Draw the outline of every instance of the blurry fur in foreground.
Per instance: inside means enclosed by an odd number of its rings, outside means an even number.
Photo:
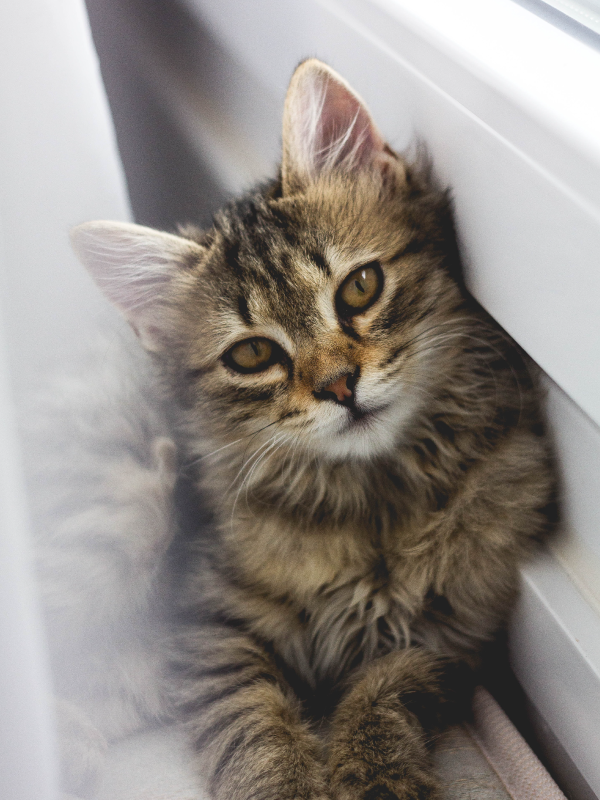
[[[91,786],[101,742],[170,715],[183,720],[208,794],[217,800],[385,800],[439,796],[427,749],[435,733],[464,713],[481,648],[502,626],[515,598],[519,565],[550,526],[554,484],[531,365],[463,290],[448,198],[431,181],[426,170],[394,153],[383,140],[363,103],[341,78],[319,61],[308,60],[293,75],[284,110],[281,175],[221,210],[209,232],[184,229],[176,236],[125,223],[88,222],[73,231],[74,248],[105,294],[129,320],[138,339],[73,381],[57,408],[60,463],[40,464],[40,571],[57,658],[57,687],[69,731],[88,724],[88,763],[67,747],[72,791]],[[181,478],[209,504],[215,524],[175,529],[176,449]]]
[[[152,366],[133,336],[111,331],[110,337],[100,335],[77,373],[57,379],[23,413],[25,455],[36,543],[35,554],[46,619],[57,698],[56,710],[65,787],[87,795],[95,786],[107,742],[169,716],[166,675],[168,651],[169,581],[163,569],[176,528],[173,493],[176,477],[176,451]]]

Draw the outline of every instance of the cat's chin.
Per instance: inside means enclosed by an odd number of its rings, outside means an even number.
[[[348,410],[336,429],[322,436],[317,443],[318,451],[327,458],[334,461],[347,459],[370,460],[388,454],[395,449],[403,438],[403,433],[414,410],[412,407],[399,408],[397,404],[389,404],[381,407],[352,414]]]

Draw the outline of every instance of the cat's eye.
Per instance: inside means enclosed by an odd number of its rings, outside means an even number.
[[[226,365],[239,372],[248,374],[262,371],[282,359],[281,349],[271,340],[262,337],[244,340],[233,346],[222,359]]]
[[[372,262],[353,271],[344,281],[338,290],[336,297],[336,309],[341,316],[348,317],[354,316],[366,310],[379,296],[383,287],[383,276],[380,264],[376,262]]]

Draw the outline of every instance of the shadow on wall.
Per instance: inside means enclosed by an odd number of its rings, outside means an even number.
[[[210,161],[195,142],[191,141],[184,122],[173,113],[173,107],[184,92],[186,101],[201,112],[202,98],[193,96],[201,59],[211,55],[215,46],[188,12],[174,0],[86,0],[93,36],[112,113],[120,152],[127,180],[133,213],[138,223],[171,230],[179,223],[193,222],[203,227],[210,225],[212,215],[226,200],[223,190],[211,172]]]

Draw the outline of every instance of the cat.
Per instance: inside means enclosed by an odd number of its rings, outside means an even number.
[[[161,399],[160,422],[143,431],[145,475],[163,492],[155,512],[161,545],[129,577],[172,574],[169,598],[179,618],[171,639],[170,710],[184,724],[208,795],[215,800],[387,800],[440,796],[428,755],[434,734],[464,714],[482,646],[500,630],[516,597],[519,566],[552,525],[555,492],[551,453],[542,422],[533,366],[466,293],[462,282],[448,193],[437,188],[424,165],[394,152],[383,139],[365,105],[344,79],[320,61],[309,59],[295,70],[285,101],[280,175],[222,209],[207,232],[188,227],[173,235],[126,223],[90,221],[72,231],[74,249],[103,292],[128,320],[148,358],[153,390]],[[211,506],[212,522],[184,534],[170,526],[175,470]],[[143,543],[144,524],[134,534],[121,531],[124,549],[135,536]],[[164,556],[172,539],[178,557]],[[135,412],[146,415],[146,398]]]

